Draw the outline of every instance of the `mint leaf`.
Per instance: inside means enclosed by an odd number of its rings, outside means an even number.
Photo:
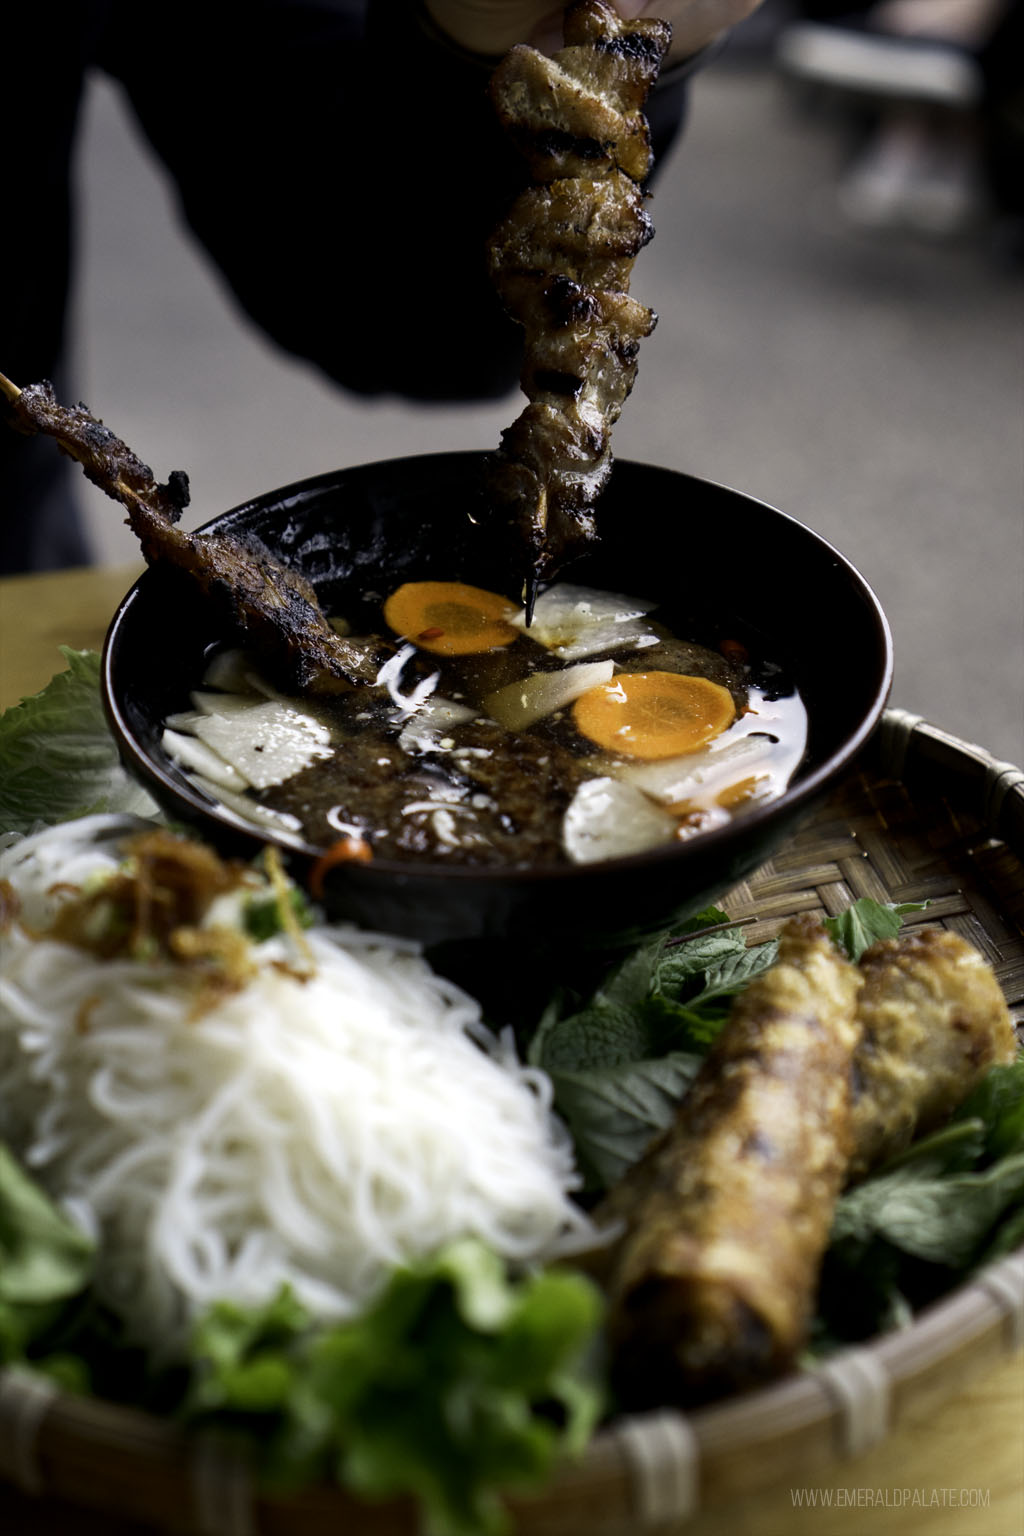
[[[872,944],[878,941],[895,937],[900,930],[902,917],[907,913],[923,910],[928,903],[882,904],[871,898],[860,898],[835,917],[824,919],[824,926],[838,947],[855,963]]]
[[[660,1058],[573,1072],[551,1073],[558,1109],[567,1122],[577,1148],[577,1157],[586,1188],[599,1189],[610,1187],[640,1157],[653,1137],[671,1123],[701,1064],[702,1056],[676,1051]]]
[[[666,948],[656,967],[655,980],[658,989],[669,994],[681,994],[692,980],[718,968],[728,960],[745,952],[746,946],[740,929],[732,928],[694,936]]]
[[[959,1270],[969,1266],[1002,1216],[1024,1200],[1024,1152],[979,1171],[963,1171],[943,1176],[920,1172],[914,1163],[860,1185],[843,1196],[837,1209],[832,1235],[835,1242],[853,1239],[863,1245],[878,1236],[908,1255]]]
[[[600,1189],[617,1179],[640,1154],[654,1135],[669,1125],[703,1058],[727,1020],[731,998],[777,959],[776,941],[747,948],[742,932],[714,907],[693,921],[707,925],[682,936],[648,942],[607,975],[584,1007],[560,1019],[554,1006],[545,1016],[531,1045],[530,1060],[552,1076],[556,1108],[569,1125],[587,1188]]]
[[[88,1280],[94,1245],[81,1229],[60,1211],[5,1147],[0,1143],[0,1298],[8,1302],[47,1302],[64,1299],[80,1291]]]
[[[704,972],[700,990],[688,998],[688,1008],[695,1009],[721,998],[731,998],[744,990],[751,980],[773,966],[778,958],[778,941],[771,940],[755,946],[742,947],[724,956],[714,965]]]
[[[895,1326],[904,1316],[929,1304],[981,1266],[1018,1248],[1024,1239],[1024,1060],[991,1069],[948,1125],[917,1142],[868,1179],[844,1192],[838,1204],[819,1291],[816,1348],[827,1348]]]
[[[0,830],[27,833],[40,823],[51,825],[96,811],[113,811],[150,816],[157,813],[153,800],[123,769],[106,722],[100,694],[100,659],[97,653],[60,648],[69,666],[39,693],[0,714]]]
[[[984,1151],[987,1158],[996,1159],[1024,1151],[1024,1057],[1019,1057],[1015,1062],[993,1067],[969,1095],[956,1112],[955,1121],[978,1119],[985,1125]]]

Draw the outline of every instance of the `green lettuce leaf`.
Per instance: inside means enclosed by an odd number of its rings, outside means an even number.
[[[100,659],[97,653],[61,648],[68,665],[41,692],[0,713],[0,830],[27,833],[40,824],[52,825],[99,810],[154,816],[158,810],[150,797],[123,769],[106,722],[100,694]]]
[[[90,1280],[94,1247],[89,1238],[54,1205],[38,1185],[23,1169],[6,1147],[0,1144],[0,1364],[22,1359],[31,1345],[53,1327],[68,1301],[80,1295]]]
[[[583,1275],[556,1268],[514,1279],[494,1252],[474,1239],[445,1247],[432,1261],[397,1271],[365,1313],[349,1323],[317,1328],[286,1290],[264,1309],[248,1310],[224,1303],[210,1309],[197,1328],[194,1347],[196,1375],[185,1413],[188,1420],[242,1428],[261,1439],[261,1463],[269,1480],[285,1486],[330,1469],[354,1492],[370,1500],[411,1493],[421,1504],[431,1536],[489,1536],[507,1529],[501,1494],[543,1486],[560,1458],[581,1452],[604,1404],[592,1351],[602,1307],[596,1290]]]

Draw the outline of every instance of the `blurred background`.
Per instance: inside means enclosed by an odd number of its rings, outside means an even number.
[[[818,77],[791,45],[807,8],[789,0],[769,0],[695,80],[688,130],[661,170],[652,210],[657,236],[636,264],[632,292],[659,311],[660,325],[642,349],[639,380],[615,433],[616,456],[653,461],[722,482],[774,504],[821,532],[859,567],[877,591],[892,623],[898,660],[893,702],[1013,762],[1024,763],[1024,251],[1018,220],[973,185],[945,217],[904,221],[897,211],[851,202],[851,178],[869,131],[862,105]],[[518,399],[468,409],[353,400],[272,348],[240,316],[178,224],[168,192],[113,89],[100,79],[90,88],[79,163],[82,226],[75,317],[76,392],[164,478],[172,468],[187,468],[192,486],[191,527],[263,490],[348,463],[437,449],[490,448],[519,409]],[[115,505],[83,485],[93,557],[104,564],[133,564],[138,554]],[[836,688],[857,660],[834,641]]]

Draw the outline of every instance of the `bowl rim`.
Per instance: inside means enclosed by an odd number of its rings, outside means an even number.
[[[803,775],[801,769],[780,796],[690,840],[591,863],[525,866],[466,865],[400,860],[382,855],[358,866],[361,877],[415,877],[417,881],[441,880],[469,885],[499,878],[513,886],[542,881],[573,881],[598,869],[612,873],[673,861],[698,843],[709,858],[749,829],[753,834],[768,821],[800,814],[858,756],[876,730],[890,694],[894,672],[893,640],[889,622],[875,591],[857,567],[825,537],[792,515],[749,493],[688,472],[630,459],[615,459],[616,469],[663,472],[742,500],[801,532],[844,573],[859,595],[871,620],[882,663],[877,685],[856,729],[829,755]],[[101,655],[101,696],[107,718],[122,756],[144,783],[186,802],[194,812],[220,823],[231,835],[262,845],[269,843],[301,858],[319,860],[326,847],[256,826],[161,765],[139,742],[119,702],[114,677],[118,644],[123,630],[159,572],[147,569],[139,576],[117,606],[106,632]],[[405,455],[335,468],[270,489],[218,514],[192,530],[198,534],[220,531],[228,521],[253,512],[270,500],[284,501],[333,484],[351,473],[365,476],[403,464],[483,462],[487,455],[483,450],[459,450]]]

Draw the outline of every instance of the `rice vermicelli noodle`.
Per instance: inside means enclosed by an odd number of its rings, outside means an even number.
[[[71,888],[92,884],[118,869],[120,842],[143,824],[122,817],[91,817],[20,840],[0,852],[0,876],[16,893],[21,915],[0,936],[0,1135],[50,1194],[98,1240],[96,1291],[126,1322],[130,1336],[163,1354],[174,1354],[191,1317],[205,1304],[225,1297],[247,1305],[268,1300],[285,1282],[318,1317],[350,1317],[373,1295],[391,1269],[461,1235],[477,1234],[512,1262],[534,1263],[588,1243],[591,1224],[570,1198],[576,1179],[569,1137],[551,1111],[549,1080],[518,1062],[510,1039],[490,1033],[474,1000],[433,972],[415,946],[348,927],[315,926],[306,933],[308,975],[297,974],[293,941],[284,933],[252,946],[253,975],[241,988],[197,1011],[187,969],[169,959],[107,959],[47,936],[45,929]],[[242,895],[220,898],[206,920],[240,924]]]

